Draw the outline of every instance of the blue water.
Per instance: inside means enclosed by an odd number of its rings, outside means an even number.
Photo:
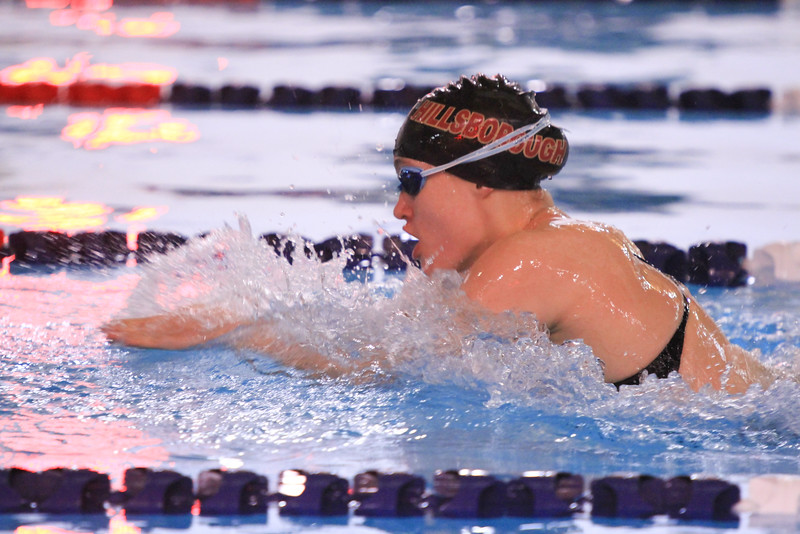
[[[765,392],[757,389],[736,397],[708,391],[694,394],[678,378],[655,381],[619,392],[601,381],[600,371],[586,346],[556,347],[535,336],[510,342],[506,336],[527,322],[496,320],[488,330],[462,331],[463,343],[440,354],[428,344],[448,328],[459,331],[446,307],[458,297],[448,280],[389,280],[364,284],[336,278],[337,264],[299,263],[290,268],[282,259],[270,260],[257,245],[229,230],[208,238],[226,244],[226,265],[207,269],[220,259],[203,257],[204,245],[174,261],[185,264],[188,256],[201,270],[168,270],[168,258],[143,270],[15,276],[3,280],[4,307],[11,312],[2,329],[13,345],[2,360],[8,420],[3,439],[5,463],[38,469],[60,465],[90,466],[116,475],[131,465],[169,467],[194,477],[202,470],[222,466],[247,469],[269,476],[274,488],[281,470],[291,468],[333,472],[349,478],[366,469],[413,472],[430,478],[437,469],[480,468],[499,475],[516,475],[527,470],[559,470],[596,478],[624,471],[666,477],[689,473],[711,474],[743,485],[754,476],[774,473],[799,474],[798,385],[782,382]],[[338,348],[355,348],[354,358],[372,344],[383,344],[397,359],[380,365],[376,375],[351,374],[334,380],[285,367],[266,356],[220,343],[188,351],[141,350],[107,346],[95,328],[130,293],[131,276],[142,276],[129,305],[136,311],[149,306],[169,306],[187,299],[170,293],[189,272],[203,296],[188,299],[206,302],[234,301],[255,280],[273,280],[264,290],[262,317],[280,316],[278,329],[299,334],[319,352],[334,354]],[[727,333],[774,364],[796,364],[800,339],[797,298],[783,298],[787,288],[749,287],[735,290],[696,290],[702,303],[720,320]],[[148,299],[154,286],[167,296],[161,304]],[[520,524],[506,519],[495,524],[516,529]],[[263,272],[244,273],[256,262],[264,266]],[[269,521],[270,528],[286,527],[280,518]],[[209,520],[195,520],[194,529]]]
[[[341,264],[300,263],[291,267],[262,250],[251,234],[291,231],[317,241],[336,234],[398,232],[401,225],[390,217],[395,185],[389,151],[403,114],[164,109],[198,127],[200,140],[184,145],[154,142],[89,151],[59,138],[73,113],[104,111],[53,106],[31,121],[0,113],[0,201],[39,195],[107,206],[99,228],[129,229],[132,224],[117,218],[140,206],[160,209],[144,226],[191,235],[217,229],[210,239],[149,267],[29,272],[0,277],[0,465],[38,470],[61,466],[91,467],[111,474],[117,485],[127,466],[171,468],[191,476],[218,466],[247,469],[269,476],[272,491],[283,468],[329,471],[348,478],[365,469],[415,472],[429,479],[436,469],[479,468],[510,477],[528,469],[569,471],[591,478],[623,471],[664,476],[700,472],[740,483],[770,473],[800,474],[799,390],[791,382],[736,398],[712,392],[692,393],[676,378],[618,392],[599,381],[600,371],[586,346],[554,347],[537,335],[529,319],[498,319],[489,331],[458,327],[451,305],[460,299],[451,281],[377,277],[367,285],[341,278]],[[128,40],[71,27],[50,28],[47,10],[28,10],[20,3],[0,4],[0,68],[43,55],[62,62],[85,50],[98,62],[148,61],[174,66],[183,80],[215,87],[232,80],[268,88],[287,81],[315,87],[336,83],[373,87],[391,78],[438,85],[466,71],[503,72],[518,79],[564,84],[666,82],[675,90],[690,86],[774,88],[776,103],[800,83],[797,72],[799,14],[790,6],[739,3],[732,5],[634,4],[493,4],[489,5],[261,4],[255,11],[197,6],[171,7],[182,31],[164,40]],[[574,215],[614,223],[635,239],[665,240],[682,247],[705,240],[741,240],[752,250],[771,242],[796,240],[800,219],[798,115],[782,110],[759,116],[591,113],[571,111],[554,112],[554,121],[568,129],[573,148],[567,169],[548,186],[558,202]],[[244,295],[262,319],[280,314],[282,329],[327,354],[364,355],[372,344],[391,347],[392,359],[369,376],[319,377],[280,365],[267,355],[235,349],[226,341],[189,351],[138,350],[108,345],[97,327],[116,313],[150,312],[191,300],[240,306]],[[769,364],[796,369],[800,360],[800,293],[795,283],[761,284],[733,290],[691,288],[730,337]],[[284,519],[272,510],[266,519],[148,518],[129,523],[156,532],[289,531],[327,529],[458,532],[489,525],[498,531],[597,532],[613,527],[583,518],[567,521],[403,521]],[[114,530],[107,519],[2,516],[0,531],[33,524],[79,532]],[[155,7],[113,7],[118,16],[150,16]],[[461,341],[441,353],[433,349],[447,331]],[[246,216],[253,230],[238,233],[238,213]],[[682,531],[713,532],[716,526],[681,526]],[[508,341],[519,328],[531,334],[517,342]],[[623,527],[665,529],[647,521]],[[218,249],[226,250],[224,266],[216,264]],[[19,228],[3,221],[6,234]]]

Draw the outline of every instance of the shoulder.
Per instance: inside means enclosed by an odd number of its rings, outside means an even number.
[[[510,310],[532,312],[541,320],[551,325],[556,321],[565,302],[565,293],[570,288],[564,288],[565,283],[564,276],[567,271],[574,268],[564,249],[573,247],[559,241],[559,236],[567,233],[562,228],[546,228],[520,231],[494,243],[475,261],[465,279],[463,288],[469,297],[495,312]]]
[[[595,265],[599,258],[629,257],[635,248],[622,232],[612,227],[598,223],[582,221],[562,216],[542,226],[517,232],[493,243],[476,261],[471,272],[487,272],[491,274],[510,273],[534,270],[543,275],[547,273],[565,269],[578,270],[587,265]]]
[[[542,226],[512,234],[490,246],[473,265],[463,284],[466,294],[493,311],[514,310],[535,312],[539,318],[551,324],[556,323],[586,296],[603,276],[603,270],[613,271],[622,262],[629,262],[633,246],[620,231],[608,226],[561,217]]]

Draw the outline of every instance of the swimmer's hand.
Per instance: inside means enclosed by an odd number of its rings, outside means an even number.
[[[228,333],[238,327],[240,323],[236,321],[228,321],[221,323],[217,320],[213,321],[208,320],[212,315],[208,312],[187,309],[179,313],[136,318],[115,319],[101,326],[101,329],[110,341],[134,347],[151,348],[174,350],[187,349],[217,338]],[[221,316],[214,314],[215,319]]]

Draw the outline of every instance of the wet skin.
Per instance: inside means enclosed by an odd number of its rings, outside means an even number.
[[[603,363],[606,381],[613,382],[629,377],[648,365],[666,345],[681,322],[684,296],[689,290],[636,257],[640,251],[619,231],[605,225],[574,220],[555,207],[547,191],[503,191],[474,185],[444,171],[431,176],[416,197],[401,191],[393,215],[405,221],[404,230],[420,241],[413,252],[427,274],[436,269],[455,269],[464,276],[463,288],[467,295],[492,311],[531,312],[547,327],[552,341],[583,340]],[[692,299],[680,374],[694,390],[706,384],[738,393],[755,380],[770,380],[763,367],[740,348],[730,344],[715,323]],[[424,169],[432,167],[420,161],[397,157],[395,167],[415,166]],[[730,364],[732,370],[726,384],[721,381]]]

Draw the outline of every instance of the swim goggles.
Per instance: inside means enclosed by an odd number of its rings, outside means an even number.
[[[499,139],[479,148],[448,163],[424,170],[416,167],[403,167],[399,170],[398,177],[400,183],[397,190],[416,197],[424,186],[428,177],[456,166],[481,160],[525,143],[539,132],[550,125],[550,119],[549,112],[545,111],[544,116],[536,122],[517,129]]]

